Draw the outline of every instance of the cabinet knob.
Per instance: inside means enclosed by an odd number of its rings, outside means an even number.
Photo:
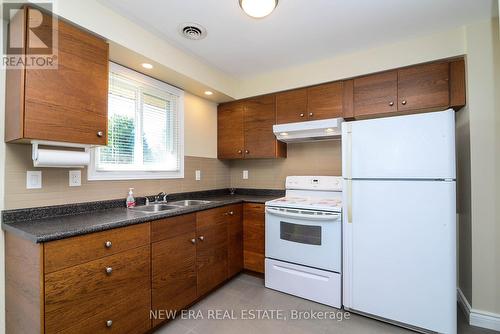
[[[106,241],[105,243],[105,247],[109,249],[110,248],[112,247],[112,242],[110,241]]]
[[[107,320],[106,322],[106,326],[109,327],[111,327],[113,323],[113,321],[111,320]]]
[[[104,132],[102,131],[98,131],[97,134],[98,137],[103,137],[104,136]]]
[[[228,214],[231,216],[235,215],[234,214],[233,210],[232,212],[231,210]]]
[[[394,101],[390,101],[389,104],[389,106],[393,106],[394,105]]]
[[[251,152],[249,150],[245,150],[245,154],[249,154]]]
[[[107,275],[111,275],[112,271],[113,271],[112,267],[106,267],[106,269],[105,270]]]
[[[196,239],[194,237],[192,240],[191,238],[191,243],[194,244],[196,243]]]
[[[204,236],[199,236],[199,240],[204,241]]]
[[[407,101],[406,100],[402,100],[401,104],[404,105],[408,104],[407,103]]]
[[[304,117],[304,113],[300,113],[300,117]]]
[[[238,152],[238,154],[242,154],[243,151],[242,150],[238,150],[237,154]]]
[[[311,113],[310,111],[309,116],[312,117],[313,115],[312,111]]]

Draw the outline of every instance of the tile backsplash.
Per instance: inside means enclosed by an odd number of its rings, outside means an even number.
[[[316,142],[288,144],[288,157],[284,159],[261,159],[251,160],[221,161],[214,158],[208,158],[185,156],[185,179],[145,180],[103,181],[86,181],[87,170],[82,170],[82,185],[78,187],[69,187],[69,169],[53,168],[34,168],[31,159],[31,146],[20,144],[6,144],[5,189],[5,209],[13,209],[103,200],[125,198],[129,187],[135,188],[134,193],[138,196],[150,195],[163,191],[167,193],[187,192],[231,187],[236,188],[284,189],[286,175],[341,175],[341,141]],[[42,189],[26,189],[26,170],[42,170]],[[242,180],[242,170],[249,170],[249,179]],[[195,181],[195,170],[201,170],[201,181]]]

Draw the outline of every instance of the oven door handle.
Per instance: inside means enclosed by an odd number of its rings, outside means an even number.
[[[286,218],[294,218],[308,220],[316,221],[335,220],[333,221],[339,220],[341,216],[339,213],[321,212],[321,214],[317,214],[305,213],[303,212],[314,212],[310,211],[295,209],[290,210],[288,209],[281,209],[270,207],[266,207],[266,213],[271,215],[278,216]]]

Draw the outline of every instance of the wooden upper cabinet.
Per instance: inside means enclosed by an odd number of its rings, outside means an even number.
[[[415,110],[422,110],[443,107],[448,107],[450,102],[449,93],[449,62],[441,62],[414,66],[398,70],[398,111]]]
[[[398,94],[397,90],[398,86],[398,72],[395,70],[362,77],[354,79],[354,95],[353,99],[354,103],[354,116],[357,117],[369,116],[389,113],[397,111],[397,100]]]
[[[307,88],[304,88],[280,93],[276,94],[276,114],[277,124],[290,123],[295,122],[299,122],[307,120]]]
[[[316,120],[341,117],[343,116],[343,82],[339,81],[340,82],[335,82],[307,88],[307,120]]]
[[[218,159],[236,159],[243,158],[244,142],[243,120],[244,106],[242,102],[232,102],[234,103],[223,104],[219,106],[218,111]]]
[[[273,132],[273,126],[276,122],[276,98],[273,94],[219,105],[218,111],[218,159],[269,158],[286,157],[286,144],[278,142]]]
[[[56,52],[58,65],[57,69],[30,68],[22,69],[12,69],[8,71],[7,80],[6,123],[10,129],[6,132],[6,142],[33,139],[63,142],[102,145],[107,145],[107,111],[108,89],[108,45],[106,41],[79,28],[63,20],[58,20],[57,28],[58,42]],[[51,34],[51,25],[43,24],[37,29],[37,34]],[[34,13],[32,9],[26,8],[24,17],[28,20]],[[31,55],[28,41],[25,52],[28,57]],[[47,14],[43,14],[44,23],[52,18]]]
[[[266,96],[255,98],[245,101],[244,120],[244,152],[245,158],[273,158],[281,155],[282,149],[273,132],[273,126],[276,122],[275,103],[276,97],[273,95]]]

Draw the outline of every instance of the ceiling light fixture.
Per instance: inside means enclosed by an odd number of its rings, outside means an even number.
[[[149,63],[143,63],[141,64],[143,68],[148,69],[152,69],[153,67],[153,65]]]
[[[208,90],[203,93],[208,96],[214,95],[213,94],[213,92],[212,91],[208,91]]]
[[[245,13],[250,16],[254,18],[262,18],[272,13],[278,4],[278,0],[239,0],[240,6]]]

